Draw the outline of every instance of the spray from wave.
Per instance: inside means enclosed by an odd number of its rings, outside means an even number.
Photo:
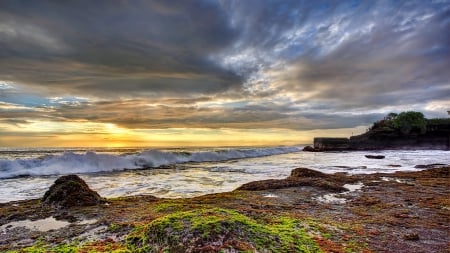
[[[274,155],[296,152],[301,151],[300,147],[276,147],[272,148],[261,148],[231,149],[211,151],[185,152],[172,152],[156,150],[148,150],[135,154],[120,155],[104,154],[100,154],[90,151],[83,154],[79,154],[71,152],[66,152],[61,155],[50,155],[40,158],[7,160],[0,160],[0,178],[12,178],[22,176],[34,176],[55,175],[77,173],[88,173],[117,171],[131,169],[139,169],[156,168],[161,166],[192,162],[213,162],[247,158],[251,158]]]

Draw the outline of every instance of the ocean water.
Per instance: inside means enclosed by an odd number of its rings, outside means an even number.
[[[0,149],[0,203],[17,200],[40,198],[49,187],[60,175],[77,174],[103,197],[114,197],[145,194],[168,198],[189,197],[232,190],[247,182],[272,178],[277,179],[288,176],[291,170],[298,167],[305,167],[318,170],[326,173],[345,172],[353,174],[381,172],[410,171],[418,170],[414,165],[439,163],[450,164],[450,152],[433,150],[400,150],[313,153],[301,151],[303,146],[282,147],[199,148],[157,149],[129,148],[111,149],[105,148],[87,149],[83,148],[69,149],[54,148],[44,149]],[[365,154],[376,154],[385,155],[386,159],[366,159]]]

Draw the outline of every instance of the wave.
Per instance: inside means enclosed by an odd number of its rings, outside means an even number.
[[[7,160],[0,160],[0,178],[11,178],[23,176],[35,176],[58,175],[77,173],[85,173],[108,172],[126,170],[155,168],[168,165],[191,162],[213,162],[266,156],[297,152],[301,150],[300,147],[275,147],[271,148],[259,148],[231,149],[211,151],[183,152],[174,152],[155,150],[146,150],[136,154],[117,155],[109,154],[101,154],[90,151],[81,154],[70,152],[66,152],[60,155],[48,155],[40,158]]]

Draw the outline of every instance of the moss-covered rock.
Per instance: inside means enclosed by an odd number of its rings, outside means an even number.
[[[76,175],[66,175],[58,178],[50,188],[44,195],[42,199],[42,205],[48,205],[59,208],[68,208],[78,206],[90,206],[99,204],[103,202],[103,200],[98,193],[90,189],[88,185],[79,177]]]
[[[133,252],[251,252],[321,252],[316,244],[304,231],[300,222],[289,218],[280,219],[272,224],[262,224],[250,218],[235,211],[216,208],[174,213],[155,220],[143,227],[139,227],[127,239],[129,249]]]

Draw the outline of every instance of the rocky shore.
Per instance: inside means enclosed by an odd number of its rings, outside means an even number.
[[[348,175],[343,173],[327,174],[304,168],[294,169],[288,178],[280,180],[267,180],[248,183],[231,192],[184,199],[162,199],[151,196],[136,196],[104,200],[76,178],[61,179],[43,199],[9,202],[0,205],[0,252],[450,252],[450,166],[436,166],[417,172],[399,172],[391,174]],[[68,195],[75,194],[72,202],[58,197],[58,191]],[[83,189],[78,196],[70,180],[75,180]],[[72,194],[60,185],[62,181],[69,184]]]

